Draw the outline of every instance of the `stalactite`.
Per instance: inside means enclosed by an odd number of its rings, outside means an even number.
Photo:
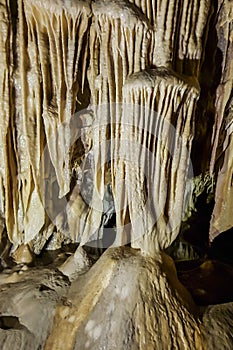
[[[29,58],[31,62],[35,56],[41,66],[41,73],[36,75],[41,76],[41,80],[43,89],[42,104],[42,114],[45,127],[45,132],[52,162],[55,169],[60,189],[60,197],[64,196],[69,190],[70,183],[69,154],[70,143],[69,126],[70,119],[75,111],[75,103],[79,88],[80,88],[78,79],[84,75],[85,77],[85,65],[83,72],[80,72],[81,51],[83,46],[83,38],[87,30],[90,11],[88,3],[71,3],[70,6],[64,7],[59,2],[50,7],[50,4],[39,3],[35,7],[35,3],[30,1],[25,1],[25,15],[28,28],[29,51]],[[59,128],[62,123],[65,128]],[[45,60],[44,57],[48,57],[49,61]],[[57,138],[52,137],[56,133]]]
[[[45,349],[166,349],[232,349],[232,307],[229,284],[232,277],[232,267],[211,260],[217,245],[223,256],[225,252],[218,240],[208,248],[208,231],[214,193],[215,201],[210,227],[210,239],[233,227],[233,161],[232,157],[233,143],[233,1],[227,0],[0,0],[0,286],[0,348]],[[211,305],[201,308],[194,303],[205,303],[228,302],[223,305]],[[196,158],[193,172],[191,156]],[[212,144],[207,129],[212,129]],[[164,252],[165,248],[177,265]],[[203,155],[197,159],[203,145]]]
[[[210,9],[210,1],[193,0],[191,5],[189,1],[185,1],[179,6],[182,6],[181,26],[179,38],[179,58],[182,59],[185,57],[191,60],[200,60],[202,53],[202,48],[203,36],[205,27],[208,20],[208,13]],[[195,23],[195,25],[192,24]]]
[[[90,34],[90,65],[89,80],[92,93],[93,103],[94,107],[102,103],[122,102],[122,87],[127,75],[141,70],[151,65],[152,61],[153,48],[152,44],[153,40],[153,33],[152,28],[148,20],[138,8],[124,0],[117,1],[97,0],[92,6],[94,16]]]
[[[113,191],[116,206],[117,224],[117,237],[116,244],[124,244],[131,241],[132,246],[139,247],[145,251],[164,248],[170,245],[178,233],[182,217],[185,213],[185,187],[189,174],[191,144],[194,132],[193,127],[193,120],[196,102],[198,95],[198,87],[197,82],[177,76],[173,72],[163,68],[132,74],[127,80],[123,89],[123,112],[114,122],[122,129],[114,135],[115,156],[113,160],[113,174],[114,178]]]
[[[220,233],[233,227],[233,218],[232,214],[233,206],[232,198],[233,192],[233,169],[232,152],[233,146],[232,127],[233,113],[232,115],[233,105],[233,101],[232,97],[233,93],[233,45],[231,40],[233,27],[233,3],[225,1],[219,1],[219,14],[217,26],[218,42],[218,47],[222,55],[221,80],[217,88],[216,95],[216,111],[212,137],[212,155],[210,163],[210,169],[211,173],[217,172],[217,181],[215,197],[215,204],[210,225],[210,239],[211,241]]]
[[[87,48],[85,35],[88,29],[90,13],[90,4],[85,2],[41,1],[19,0],[18,4],[17,49],[14,49],[15,57],[14,85],[15,93],[15,111],[11,111],[10,70],[10,51],[10,32],[7,20],[9,10],[8,5],[0,8],[3,19],[1,24],[4,35],[1,47],[1,52],[4,58],[1,62],[2,66],[2,90],[5,94],[0,103],[6,104],[0,109],[5,111],[4,124],[2,131],[3,159],[1,163],[2,167],[1,194],[2,208],[5,203],[5,211],[8,235],[11,240],[16,246],[21,243],[28,243],[38,235],[47,219],[42,182],[51,181],[51,187],[45,190],[52,192],[53,181],[58,183],[61,198],[70,190],[70,148],[71,144],[70,129],[70,120],[76,109],[76,99],[86,75],[87,64],[85,60]],[[46,143],[50,159],[46,164],[42,164]],[[51,168],[55,169],[56,180],[46,179],[46,175],[51,176]],[[6,133],[10,122],[11,131]],[[11,174],[10,179],[8,174],[9,170]]]
[[[17,177],[14,161],[15,156],[13,142],[14,132],[13,130],[14,124],[13,120],[14,104],[12,97],[12,75],[13,71],[12,67],[13,59],[13,29],[10,25],[11,21],[10,12],[10,1],[1,0],[0,5],[0,29],[1,33],[0,40],[0,89],[1,93],[0,98],[0,109],[1,113],[0,124],[0,202],[0,212],[1,220],[5,217],[7,231],[10,238],[12,240],[17,238],[15,234],[13,222],[17,219],[18,187],[17,189],[15,178]]]
[[[83,244],[90,239],[97,239],[99,228],[103,219],[104,199],[108,186],[112,186],[114,199],[122,212],[117,215],[118,233],[120,227],[130,223],[132,214],[136,209],[130,208],[129,203],[133,191],[142,195],[141,202],[147,202],[145,189],[148,185],[142,173],[135,170],[134,176],[125,165],[117,162],[118,156],[128,157],[122,147],[120,138],[132,135],[131,125],[124,130],[121,125],[128,110],[125,103],[155,106],[166,121],[175,107],[170,105],[164,109],[169,98],[185,113],[192,115],[192,98],[188,104],[175,87],[155,86],[153,92],[149,93],[146,87],[139,91],[132,90],[127,98],[122,91],[128,76],[156,66],[176,67],[179,73],[190,71],[184,67],[187,62],[201,62],[205,32],[209,17],[210,1],[192,0],[192,7],[186,0],[159,2],[145,0],[119,1],[98,0],[94,2],[38,1],[18,0],[18,22],[14,29],[9,24],[11,10],[8,2],[2,2],[1,10],[3,35],[1,43],[2,61],[1,85],[3,93],[0,104],[3,111],[1,137],[2,141],[1,156],[1,216],[5,217],[8,235],[15,246],[21,243],[27,244],[34,239],[39,248],[38,233],[44,228],[44,237],[48,237],[49,217],[58,228],[62,228],[62,221],[67,219],[72,240],[80,240]],[[79,93],[84,88],[87,68],[91,95],[91,107],[95,113],[92,128],[92,167],[89,171],[94,185],[92,199],[87,204],[79,192],[69,193],[71,180],[71,137],[70,120],[76,109],[76,100]],[[158,178],[155,201],[145,217],[153,223],[156,216],[156,204],[161,208],[161,217],[155,220],[167,222],[160,225],[165,226],[171,221],[175,190],[180,173],[175,165],[188,156],[178,152],[171,161],[166,152],[167,144],[158,151],[158,141],[140,131],[146,124],[141,115],[150,113],[142,107],[141,113],[136,106],[132,116],[136,140],[145,148],[151,148],[157,162],[161,162],[161,166],[153,170]],[[213,137],[212,172],[218,156],[219,137],[224,127],[226,132],[224,165],[219,174],[216,196],[222,192],[223,181],[227,182],[227,197],[231,192],[230,151],[226,143],[231,143],[231,121],[229,117],[224,126],[225,111],[231,109],[231,80],[226,78],[231,72],[231,46],[226,46],[221,38],[231,32],[231,5],[219,6],[218,34],[224,56],[222,80],[217,91],[217,114]],[[64,210],[67,217],[53,216],[62,205],[54,203],[52,189],[56,184],[60,199],[69,194],[70,202]],[[212,220],[212,227],[216,226],[214,222],[223,202],[220,194]],[[138,149],[140,164],[148,162],[148,155]],[[168,175],[171,166],[175,174],[170,184],[164,180]],[[163,128],[163,122],[150,124],[159,133]],[[117,236],[120,243],[125,234],[127,242],[133,233],[122,233]],[[50,161],[43,163],[44,146]],[[45,186],[41,186],[41,172],[43,173]],[[231,220],[225,225],[221,229],[231,227]],[[175,123],[176,130],[185,126]],[[124,180],[130,184],[129,190],[125,187]],[[90,42],[86,39],[90,26]],[[86,59],[90,49],[90,62]],[[118,171],[124,181],[118,179]],[[227,170],[227,181],[223,180]],[[197,69],[193,75],[198,77]],[[128,82],[123,90],[127,91]],[[44,191],[47,197],[44,202]],[[176,146],[180,150],[178,140]],[[141,118],[136,118],[138,112]]]
[[[156,24],[156,20],[157,6],[159,5],[159,1],[153,0],[147,1],[149,0],[129,0],[129,2],[134,4],[139,8],[142,10],[142,11],[147,17],[152,25],[154,25]]]
[[[29,35],[28,34],[24,16],[24,5],[22,1],[19,1],[18,6],[19,15],[18,34],[18,41],[19,45],[17,53],[18,55],[18,66],[14,76],[16,76],[15,83],[15,97],[16,109],[15,113],[16,125],[16,137],[15,142],[17,166],[17,171],[18,203],[17,223],[15,223],[15,233],[21,242],[29,242],[40,230],[44,223],[44,208],[39,194],[37,177],[39,169],[40,157],[43,147],[43,141],[41,101],[40,72],[38,56],[35,53],[35,48],[30,43],[30,36],[27,43],[26,39]],[[35,37],[35,33],[30,34]],[[35,216],[35,207],[37,212]]]
[[[130,2],[136,5],[146,16],[148,18],[154,29],[155,47],[153,61],[154,65],[173,67],[177,64],[177,60],[188,61],[198,61],[202,58],[203,52],[202,44],[205,27],[208,22],[211,1],[206,1],[194,0],[190,3],[188,0],[170,1],[171,0],[164,1],[130,0]],[[181,73],[187,73],[184,65],[181,69]],[[193,23],[197,24],[194,27]]]
[[[93,127],[93,148],[95,168],[94,173],[94,187],[93,200],[89,214],[89,222],[90,232],[85,231],[83,237],[91,236],[96,230],[95,225],[99,228],[103,210],[103,201],[107,183],[106,179],[111,167],[111,158],[114,156],[111,148],[111,141],[114,124],[115,116],[121,113],[119,102],[122,103],[122,87],[128,74],[134,73],[146,68],[152,63],[153,43],[153,32],[150,23],[139,9],[126,1],[106,1],[99,0],[92,4],[93,16],[93,20],[90,33],[90,59],[89,80],[92,98],[92,106],[94,111],[95,119]]]

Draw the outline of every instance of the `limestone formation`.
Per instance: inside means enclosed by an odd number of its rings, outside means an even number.
[[[233,145],[232,132],[232,112],[233,70],[233,63],[232,59],[233,55],[232,34],[233,14],[233,3],[224,1],[219,3],[219,14],[216,29],[218,37],[218,49],[220,50],[222,58],[221,71],[221,77],[216,92],[216,99],[215,103],[216,109],[215,120],[212,138],[213,148],[210,166],[212,171],[216,170],[217,182],[215,196],[215,204],[210,227],[210,239],[212,240],[221,233],[233,227],[233,218],[232,214],[233,206],[232,198],[233,190],[233,164],[232,149]]]
[[[185,185],[189,177],[193,175],[190,166],[190,156],[193,133],[193,120],[196,102],[199,92],[199,88],[197,82],[182,77],[165,68],[161,67],[153,70],[142,71],[128,77],[123,89],[123,109],[122,118],[116,121],[116,125],[126,125],[124,133],[116,130],[115,141],[115,152],[119,153],[119,157],[114,157],[115,163],[113,169],[115,178],[113,191],[115,195],[117,204],[129,209],[129,220],[131,224],[131,236],[132,246],[137,247],[146,252],[155,247],[156,250],[163,249],[169,246],[175,238],[179,231],[180,225],[189,203],[185,203]],[[126,185],[122,194],[118,173],[124,173]],[[119,218],[117,207],[116,212],[120,225],[124,228],[125,212]],[[121,165],[119,159],[123,160]]]
[[[52,223],[60,236],[68,240],[84,243],[104,237],[101,225],[113,214],[105,214],[103,204],[108,186],[112,186],[111,212],[116,211],[117,234],[115,244],[121,244],[153,231],[151,241],[155,249],[166,247],[173,241],[179,231],[180,224],[188,209],[187,193],[191,196],[192,186],[188,189],[186,172],[189,167],[195,120],[195,107],[198,99],[197,82],[200,72],[199,67],[203,58],[206,33],[212,9],[209,2],[202,2],[198,12],[198,2],[194,1],[192,14],[184,1],[180,17],[178,10],[181,2],[137,2],[100,0],[93,2],[33,2],[28,0],[17,2],[17,6],[5,2],[1,8],[3,19],[2,37],[3,65],[1,106],[4,112],[2,130],[1,209],[9,238],[16,248],[20,244],[29,244],[36,251],[41,250],[48,239],[48,228]],[[137,103],[149,110],[155,111],[160,119],[164,119],[182,139],[182,148],[178,137],[175,145],[168,144],[168,148],[175,147],[162,165],[162,156],[151,134],[141,139],[148,132],[158,138],[163,131],[152,116],[147,122],[146,111],[141,113],[141,119],[126,120],[126,104],[132,104],[132,114]],[[131,176],[127,170],[122,172],[123,163],[118,157],[124,157],[124,144],[118,124],[133,123],[132,127],[144,128],[129,147],[140,147],[140,155],[136,161],[142,167],[141,174]],[[92,135],[86,152],[82,133],[82,122],[85,112],[79,114],[80,123],[73,120],[73,114],[89,103],[94,118],[89,126]],[[133,190],[141,192],[135,204],[141,211],[137,229],[133,228],[136,216],[128,206],[131,200],[130,194],[123,194]],[[91,188],[87,199],[82,190],[84,179],[89,181]],[[146,94],[137,97],[139,89],[133,79],[138,74],[137,78]],[[72,186],[72,172],[81,179],[81,185]],[[155,80],[156,72],[164,73],[164,83]],[[149,207],[143,204],[145,193],[152,199]],[[152,186],[147,171],[159,178]],[[186,69],[190,60],[195,61],[193,72]],[[131,138],[133,132],[129,129],[124,131],[126,138]],[[167,111],[166,104],[174,100],[172,108]],[[143,172],[149,183],[139,179]],[[177,66],[179,60],[184,62],[184,67]],[[87,161],[92,163],[87,172]],[[171,172],[162,170],[171,167]],[[145,244],[143,251],[151,243]],[[121,172],[125,178],[122,183]],[[195,31],[192,24],[196,21]],[[132,91],[128,93],[130,83]],[[147,159],[149,152],[152,159]],[[87,88],[89,82],[90,96]],[[147,161],[149,165],[140,164]],[[186,74],[194,74],[191,78]]]
[[[75,251],[74,255],[72,255],[65,261],[63,265],[59,267],[59,269],[66,277],[67,275],[70,281],[71,281],[76,279],[78,274],[80,274],[84,272],[89,269],[91,265],[91,261],[88,256],[84,249],[83,249],[80,245],[76,251]]]
[[[2,192],[1,200],[3,208],[2,212],[6,219],[7,231],[11,240],[14,244],[27,243],[37,236],[47,220],[44,205],[44,194],[41,189],[41,174],[46,185],[44,191],[51,191],[54,180],[50,178],[50,167],[54,167],[60,190],[60,196],[64,196],[70,189],[70,163],[69,159],[70,141],[70,132],[69,123],[74,112],[77,96],[82,87],[87,64],[84,46],[88,44],[84,39],[88,26],[90,14],[90,8],[88,2],[69,2],[69,7],[62,1],[53,2],[52,7],[50,1],[18,1],[18,22],[14,24],[15,33],[13,38],[10,15],[9,4],[1,6],[3,20],[0,24],[5,26],[2,30],[2,45],[3,55],[7,58],[3,61],[2,76],[4,97],[0,101],[7,106],[1,108],[4,112],[2,129],[3,145],[6,145],[6,135],[9,128],[8,157],[3,148],[2,155]],[[46,143],[49,151],[51,161],[43,165],[43,154]],[[3,173],[8,171],[13,167],[9,175]],[[12,78],[12,69],[15,75]]]
[[[91,349],[166,349],[170,348],[179,349],[225,349],[230,350],[232,346],[232,316],[233,306],[232,302],[226,304],[209,306],[200,312],[187,291],[178,281],[173,260],[164,253],[158,254],[155,258],[142,256],[140,251],[127,247],[108,249],[92,267],[87,273],[78,276],[72,283],[57,270],[53,271],[45,267],[38,269],[18,265],[11,271],[6,271],[0,275],[0,340],[1,348],[5,350],[14,348],[27,350],[38,349]]]
[[[179,349],[205,348],[200,330],[200,323],[195,318],[195,308],[189,295],[176,278],[174,266],[168,257],[159,255],[154,259],[141,257],[140,251],[127,248],[110,248],[81,280],[74,282],[67,296],[70,304],[59,306],[56,312],[53,331],[47,341],[45,349],[63,349],[65,342],[67,350],[74,349],[150,349],[174,348]]]
[[[232,349],[232,298],[214,299],[217,305],[208,305],[207,290],[185,283],[189,291],[181,284],[194,268],[200,279],[214,272],[213,266],[227,272],[226,276],[231,276],[230,258],[219,264],[213,260],[225,255],[224,244],[220,247],[222,253],[216,256],[210,242],[227,232],[228,240],[233,231],[233,135],[233,93],[233,2],[225,0],[15,0],[0,0],[0,302],[0,349],[6,349],[88,349]],[[194,296],[204,294],[207,305],[201,308]],[[169,252],[176,259],[177,273]]]

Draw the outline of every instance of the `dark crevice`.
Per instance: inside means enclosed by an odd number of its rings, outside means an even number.
[[[48,286],[47,286],[43,284],[41,284],[39,288],[40,293],[41,292],[46,291],[55,291],[53,289]]]
[[[232,228],[228,230],[224,232],[223,232],[214,239],[212,243],[209,251],[209,255],[211,258],[218,259],[225,263],[232,264],[233,266],[233,253],[232,255],[233,249],[233,228]]]
[[[233,302],[233,287],[232,283],[233,275],[233,259],[232,255],[233,245],[233,229],[224,232],[217,237],[209,247],[209,223],[214,202],[206,203],[206,195],[204,194],[198,199],[197,206],[197,212],[186,222],[185,227],[178,238],[167,251],[175,261],[178,277],[181,282],[188,290],[192,296],[196,304],[202,306]],[[180,248],[180,252],[176,251]],[[183,258],[182,255],[182,248],[183,250]]]
[[[191,157],[195,176],[206,171],[209,167],[212,146],[211,144],[211,140],[216,112],[215,104],[216,98],[216,91],[221,79],[221,72],[223,57],[221,52],[218,47],[218,37],[216,27],[218,17],[217,12],[218,3],[214,0],[213,7],[213,13],[209,21],[208,36],[203,44],[205,45],[204,50],[203,61],[201,66],[199,82],[201,90],[200,97],[198,101],[195,116],[195,134],[193,142],[192,152]]]
[[[201,306],[233,302],[233,287],[232,283],[233,275],[233,259],[232,255],[233,245],[233,228],[221,234],[209,246],[209,224],[214,203],[207,200],[208,195],[204,193],[198,197],[196,205],[196,211],[188,221],[184,223],[180,234],[176,240],[166,252],[174,259],[176,266],[178,277],[181,282],[188,290],[192,296],[196,304]]]
[[[0,316],[0,328],[4,330],[16,329],[20,330],[24,328],[25,328],[19,321],[18,317],[14,316]]]

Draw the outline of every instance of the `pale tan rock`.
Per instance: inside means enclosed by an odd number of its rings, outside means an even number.
[[[233,204],[232,200],[233,196],[233,159],[232,155],[233,147],[233,129],[231,124],[227,133],[226,139],[227,145],[224,154],[224,162],[221,169],[218,174],[217,180],[217,184],[215,194],[215,205],[212,216],[210,224],[210,241],[217,237],[220,233],[228,230],[233,227],[233,214],[232,216],[233,208]]]
[[[11,123],[11,119],[13,114],[13,101],[11,100],[12,86],[12,77],[13,69],[12,65],[13,59],[13,32],[10,23],[11,21],[9,1],[1,0],[0,3],[0,57],[0,109],[1,113],[0,124],[0,200],[0,208],[1,216],[6,217],[6,226],[8,235],[11,240],[15,239],[17,244],[17,238],[14,232],[13,222],[14,222],[16,214],[13,208],[14,202],[14,194],[12,194],[12,187],[14,192],[17,192],[17,187],[13,186],[11,182],[16,175],[16,169],[15,165],[12,161],[12,154],[8,152],[13,148]]]
[[[30,264],[34,258],[33,252],[40,253],[46,244],[48,249],[57,249],[67,242],[80,242],[80,248],[59,269],[73,282],[65,301],[61,298],[68,288],[60,274],[47,272],[42,284],[36,270],[4,271],[0,278],[0,347],[4,349],[20,348],[25,350],[33,347],[51,349],[136,349],[232,349],[232,304],[210,306],[204,311],[202,320],[190,296],[178,281],[172,261],[159,251],[170,246],[179,232],[181,221],[190,215],[190,204],[194,210],[196,197],[207,190],[208,183],[203,173],[194,180],[188,173],[193,136],[199,132],[208,133],[200,116],[200,125],[194,130],[195,108],[199,93],[198,79],[202,82],[201,69],[206,53],[206,37],[213,34],[213,44],[220,53],[222,60],[216,77],[220,76],[215,98],[215,117],[213,128],[210,160],[206,161],[211,180],[216,175],[215,205],[210,225],[210,239],[214,238],[221,232],[233,227],[232,95],[233,83],[232,38],[233,6],[231,1],[167,0],[98,0],[94,1],[56,0],[20,0],[16,1],[0,0],[0,237],[6,227],[8,237],[16,249],[12,256],[17,264]],[[92,263],[81,246],[103,238],[103,228],[107,214],[116,210],[116,246],[129,243],[140,252],[129,248],[109,249],[86,274]],[[88,103],[90,109],[80,117],[88,132],[77,127],[84,153],[74,157],[72,115]],[[91,154],[93,162],[88,170],[93,193],[85,196],[81,188],[87,154]],[[80,177],[70,193],[71,171],[75,171]],[[216,30],[208,34],[209,24],[214,10],[212,20]],[[58,300],[55,318],[52,326],[54,308]],[[113,197],[107,203],[106,194]],[[198,293],[205,293],[200,287]],[[193,75],[188,77],[180,73]]]
[[[39,235],[44,225],[48,225],[45,208],[49,204],[44,202],[45,193],[52,192],[55,180],[60,190],[60,196],[64,196],[69,191],[70,185],[70,165],[69,152],[71,140],[69,125],[72,116],[75,111],[76,98],[79,91],[83,89],[87,62],[85,57],[87,53],[87,44],[83,40],[89,24],[90,10],[90,3],[86,1],[58,1],[54,2],[42,1],[19,0],[17,8],[18,12],[18,21],[15,25],[15,31],[13,36],[13,27],[9,27],[11,10],[7,0],[1,2],[1,34],[0,48],[1,56],[1,73],[0,82],[3,95],[0,100],[0,109],[5,112],[1,119],[1,169],[1,209],[6,219],[7,230],[11,241],[16,245],[29,242]],[[48,178],[51,173],[52,166],[54,166],[56,180]],[[49,156],[49,161],[42,156],[47,152]],[[52,213],[56,210],[51,208]]]
[[[28,350],[43,348],[48,350],[121,349],[201,349],[232,349],[232,304],[209,306],[200,315],[189,294],[179,282],[172,260],[158,251],[171,245],[179,232],[181,220],[190,215],[190,196],[193,210],[196,198],[208,186],[203,173],[192,181],[187,175],[194,131],[195,108],[199,93],[198,79],[205,54],[205,47],[212,11],[216,17],[216,42],[222,56],[220,80],[216,93],[216,115],[213,127],[210,179],[217,170],[217,184],[210,233],[211,240],[219,233],[233,227],[232,204],[233,145],[232,128],[232,31],[233,11],[232,2],[219,0],[217,5],[207,1],[103,0],[90,1],[60,0],[20,0],[16,1],[0,0],[0,228],[0,237],[6,227],[8,237],[16,249],[12,255],[17,264],[26,264],[22,269],[6,269],[5,259],[0,280],[0,349],[21,349]],[[93,267],[82,245],[103,238],[104,214],[116,210],[116,235],[115,246],[129,243],[138,250],[130,248],[108,249]],[[59,268],[61,272],[27,267],[46,245],[48,249],[59,249],[64,242],[81,242],[78,250]],[[73,159],[73,132],[70,122],[74,113],[88,103],[90,112],[82,114],[83,124],[78,131],[84,152]],[[88,170],[93,193],[91,198],[80,192],[87,154],[91,154],[93,163]],[[71,170],[81,176],[70,194]],[[109,186],[112,190],[114,205],[106,204],[106,194],[110,196]],[[63,202],[58,202],[53,194],[54,186]],[[87,84],[87,67],[90,93],[85,88]],[[218,158],[221,154],[223,161],[219,168]],[[192,74],[191,79],[179,73]],[[79,100],[83,92],[85,103]],[[4,251],[11,250],[7,243]],[[169,148],[173,136],[173,149]],[[197,292],[205,293],[200,287]],[[68,287],[68,277],[72,284]]]
[[[142,257],[139,251],[128,248],[108,249],[97,263],[92,267],[86,275],[74,282],[67,296],[70,304],[58,306],[56,313],[53,328],[44,349],[64,349],[64,342],[67,349],[126,349],[165,349],[169,348],[180,349],[206,349],[200,330],[200,322],[195,314],[196,310],[191,298],[182,285],[178,282],[173,264],[169,257],[159,254],[155,259]]]
[[[184,73],[187,68],[182,64],[191,60],[201,61],[203,50],[202,43],[205,36],[206,26],[211,15],[211,1],[203,1],[193,0],[191,4],[188,0],[181,1],[157,0],[146,1],[148,0],[131,0],[129,1],[139,7],[149,20],[153,26],[155,34],[154,37],[155,47],[153,57],[153,63],[156,65],[169,67],[183,65],[181,71]]]
[[[233,7],[232,2],[222,1],[219,10],[219,14],[216,29],[218,36],[218,46],[222,56],[221,76],[219,84],[216,91],[215,108],[216,106],[215,119],[212,136],[212,152],[210,166],[212,172],[216,169],[217,180],[215,196],[215,204],[210,225],[210,239],[211,241],[221,233],[233,227],[233,214],[232,216],[233,204],[232,198],[233,192],[233,185],[232,181],[233,175],[233,159],[232,155],[233,143],[233,123],[233,102],[232,98],[233,86],[233,48],[232,39]]]
[[[221,349],[232,350],[232,319],[233,303],[209,306],[200,310],[195,306],[189,294],[178,280],[173,261],[163,253],[158,253],[154,258],[141,256],[139,249],[126,248],[108,249],[94,266],[87,272],[80,275],[70,284],[67,278],[56,270],[45,268],[29,268],[21,273],[9,269],[0,275],[0,345],[2,349],[22,349],[26,350],[39,349],[64,349],[64,343],[66,349],[117,349],[165,349],[170,348],[195,350],[199,349],[210,350]]]
[[[92,6],[94,16],[90,32],[90,70],[88,74],[92,96],[93,108],[96,109],[99,104],[106,103],[122,102],[122,87],[127,75],[142,70],[152,64],[153,44],[153,32],[149,21],[137,7],[124,0],[119,1],[97,0]]]
[[[132,246],[153,255],[154,251],[168,247],[178,234],[181,222],[186,214],[187,206],[185,195],[186,184],[189,178],[190,154],[194,132],[193,128],[195,105],[198,98],[199,90],[197,82],[178,75],[166,68],[161,67],[156,69],[143,71],[129,76],[123,88],[123,110],[122,115],[116,116],[116,129],[112,143],[112,147],[115,151],[112,170],[115,175],[113,182],[113,190],[116,207],[117,233],[116,244],[121,245],[130,241]]]
[[[71,281],[75,280],[80,273],[83,273],[89,269],[91,265],[91,261],[86,252],[82,247],[83,246],[79,246],[74,254],[69,257],[58,269],[66,276],[68,277],[70,281]]]
[[[14,260],[17,264],[29,264],[33,261],[34,257],[34,254],[32,253],[30,248],[29,245],[25,245],[23,244],[19,246],[12,255]]]
[[[2,34],[0,48],[2,55],[1,84],[3,92],[0,101],[3,114],[1,121],[1,167],[0,200],[1,212],[6,220],[7,231],[10,239],[15,245],[24,244],[34,241],[38,253],[47,241],[43,237],[50,224],[49,219],[56,222],[57,209],[52,189],[57,186],[58,196],[64,198],[64,204],[60,211],[66,211],[70,234],[69,239],[85,244],[90,239],[96,239],[96,228],[101,227],[104,197],[108,183],[116,187],[113,159],[116,155],[117,142],[109,141],[115,135],[114,122],[122,117],[120,104],[126,101],[123,95],[123,87],[129,75],[142,71],[154,65],[174,67],[177,71],[192,74],[199,78],[199,67],[204,54],[205,37],[213,7],[209,1],[200,2],[193,0],[191,12],[188,1],[165,1],[117,1],[99,0],[94,2],[84,1],[42,1],[18,0],[18,22],[12,26],[11,15],[14,11],[5,0],[1,2]],[[84,203],[81,196],[71,195],[71,202],[66,206],[65,195],[69,194],[71,177],[70,148],[72,139],[69,124],[72,116],[76,109],[76,101],[86,82],[86,73],[89,64],[88,77],[91,93],[90,103],[94,111],[93,133],[88,141],[87,152],[93,152],[95,164],[93,202]],[[224,189],[222,184],[227,182],[227,188],[231,188],[230,156],[225,152],[225,164],[217,184],[216,205],[211,225],[212,237],[218,231],[231,227],[231,190]],[[231,80],[225,80],[231,73],[231,45],[226,50],[225,65],[222,70],[223,76],[216,95],[224,97],[216,102],[217,114],[213,137],[214,142],[211,168],[215,163],[215,155],[224,114],[231,88]],[[232,12],[231,5],[224,1],[218,15],[217,30],[220,38],[226,34],[226,40],[221,42],[222,52],[229,38],[227,27],[232,20]],[[227,198],[228,207],[227,222],[222,216],[224,205],[221,193]],[[230,139],[231,119],[229,114],[226,130],[225,146]],[[170,240],[164,237],[164,243],[160,239],[152,244],[162,247],[169,245]],[[186,194],[193,186],[177,180]],[[131,241],[131,233],[127,232],[125,241],[119,234],[118,242]],[[160,219],[162,227],[167,219],[164,212]],[[141,194],[145,191],[143,182],[139,180]],[[175,216],[170,209],[168,221]],[[125,212],[126,222],[131,217]],[[44,156],[46,152],[49,158],[49,163]],[[48,192],[50,197],[43,200]],[[90,41],[86,40],[90,32]],[[152,105],[148,101],[148,109]],[[109,164],[102,164],[107,160]],[[215,222],[217,216],[219,221]]]
[[[43,349],[47,337],[48,337],[52,324],[56,303],[61,300],[63,295],[66,293],[69,283],[66,278],[59,273],[48,269],[31,269],[21,274],[14,272],[8,276],[9,283],[5,278],[0,287],[0,346],[2,350],[11,349],[19,350],[20,349],[26,350]]]

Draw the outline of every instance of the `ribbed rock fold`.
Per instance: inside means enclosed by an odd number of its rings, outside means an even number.
[[[16,28],[15,39],[16,48],[11,47],[12,28],[9,24],[9,18],[10,8],[1,6],[2,22],[2,53],[5,59],[1,60],[3,76],[2,81],[4,95],[0,102],[6,106],[0,109],[6,112],[2,120],[2,178],[1,194],[2,211],[6,218],[6,224],[9,237],[14,244],[27,243],[36,237],[47,221],[46,217],[48,213],[53,212],[53,208],[47,209],[48,201],[45,197],[47,192],[53,192],[54,182],[58,184],[61,198],[70,190],[70,151],[71,141],[70,120],[76,109],[76,100],[84,85],[87,66],[86,58],[87,52],[87,38],[86,34],[89,26],[90,7],[88,2],[74,2],[66,3],[62,1],[53,2],[52,7],[49,1],[20,1],[18,3],[18,14],[19,20]],[[12,70],[11,64],[13,51],[15,56],[14,81],[8,78]],[[49,159],[44,160],[44,154],[49,155]],[[11,129],[7,136],[9,124]],[[8,149],[4,149],[7,141]],[[50,176],[55,173],[55,179]],[[49,203],[52,207],[55,203]]]
[[[193,137],[199,133],[207,133],[206,128],[213,125],[212,144],[204,150],[210,159],[207,169],[216,180],[215,206],[210,226],[211,239],[232,226],[232,109],[232,3],[220,0],[217,6],[209,1],[129,1],[125,0],[115,1],[99,0],[95,1],[42,1],[20,0],[12,2],[2,0],[0,9],[1,23],[0,52],[0,85],[1,89],[0,106],[1,113],[0,190],[1,223],[5,222],[8,236],[15,248],[21,244],[29,244],[31,250],[39,253],[48,240],[55,235],[61,242],[66,240],[79,241],[83,244],[103,237],[103,226],[116,210],[117,234],[115,244],[122,244],[144,236],[148,227],[152,234],[152,244],[156,249],[168,246],[175,238],[188,202],[187,195],[192,189],[185,180]],[[191,75],[202,82],[202,65],[206,55],[206,42],[211,16],[215,16],[212,22],[216,21],[216,49],[221,57],[220,77],[216,88],[215,107],[215,119],[211,125],[202,125],[201,116],[196,117],[195,108],[197,93],[190,80],[180,74]],[[78,120],[92,119],[88,125],[89,143],[85,151],[85,133],[79,123],[71,124],[74,113],[89,105],[88,111],[78,116]],[[74,173],[79,184],[85,179],[92,188],[85,197],[80,188],[84,185],[74,186]],[[173,126],[182,139],[175,136],[171,152],[166,150]],[[127,156],[134,167],[126,165],[119,159]],[[159,120],[150,117],[152,109],[158,114]],[[148,178],[155,173],[154,188]],[[166,76],[161,77],[163,66],[167,67]],[[155,71],[160,75],[160,83],[156,82]],[[140,83],[140,88],[134,80],[136,73]],[[74,144],[76,132],[81,141]],[[132,245],[143,248],[143,242]],[[77,161],[74,156],[75,152],[79,153]],[[202,112],[200,103],[198,113]],[[124,142],[125,137],[131,145]]]
[[[11,152],[11,146],[13,149],[13,141],[12,128],[14,125],[13,117],[12,84],[12,66],[11,64],[13,60],[12,52],[13,38],[13,29],[11,28],[10,5],[9,1],[0,1],[0,28],[1,32],[0,41],[0,54],[1,58],[0,63],[0,92],[1,90],[0,103],[1,116],[0,121],[0,209],[1,217],[5,218],[16,216],[15,210],[17,210],[17,201],[16,203],[12,200],[13,192],[17,192],[17,189],[12,182],[12,177],[16,176],[16,168],[14,156]],[[12,223],[6,220],[8,235],[13,238],[12,230],[13,230]]]
[[[210,168],[212,172],[215,170],[217,174],[217,182],[215,196],[215,205],[210,226],[210,240],[212,240],[222,232],[227,230],[233,227],[233,217],[232,213],[233,209],[233,159],[232,155],[233,149],[233,66],[233,43],[232,39],[233,23],[233,3],[226,1],[220,1],[219,6],[219,15],[216,28],[218,37],[218,48],[221,53],[222,64],[221,65],[221,76],[219,84],[216,91],[215,108],[216,106],[215,119],[212,136],[212,154]]]
[[[159,249],[169,246],[179,232],[180,225],[189,204],[188,195],[186,191],[188,179],[193,176],[190,154],[192,144],[195,106],[199,91],[197,82],[180,77],[170,70],[163,68],[153,69],[134,74],[128,77],[123,89],[123,102],[122,113],[115,121],[115,132],[112,142],[113,165],[112,170],[114,179],[113,184],[113,193],[116,207],[117,227],[117,244],[124,244],[130,242],[132,246],[146,251],[154,248]]]
[[[205,39],[206,24],[207,26],[211,5],[211,1],[192,0],[191,2],[186,0],[171,1],[167,0],[153,1],[143,0],[131,0],[129,1],[141,9],[143,13],[147,16],[154,29],[155,47],[153,58],[154,64],[163,66],[166,65],[177,65],[175,66],[183,65],[182,70],[186,71],[185,62],[188,66],[190,61],[192,61],[195,68],[196,63],[201,60],[203,53],[203,36]]]

